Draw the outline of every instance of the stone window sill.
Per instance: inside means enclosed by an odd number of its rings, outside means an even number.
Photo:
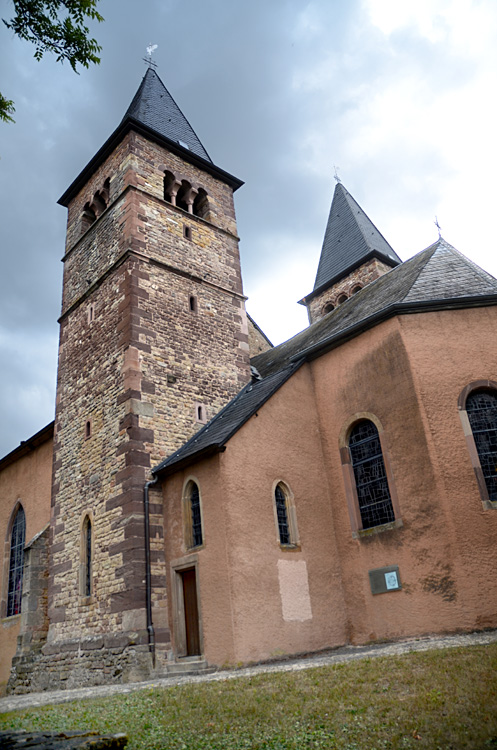
[[[280,544],[280,549],[283,551],[301,551],[301,545],[297,543],[290,543],[288,544]]]
[[[351,536],[355,539],[358,539],[370,537],[381,533],[403,527],[403,523],[402,519],[397,519],[394,521],[389,523],[366,529],[353,531]]]
[[[497,509],[497,501],[486,500],[482,500],[482,508],[486,510]]]
[[[15,624],[21,617],[21,613],[19,613],[14,615],[8,616],[1,618],[1,621],[4,626],[7,626]]]

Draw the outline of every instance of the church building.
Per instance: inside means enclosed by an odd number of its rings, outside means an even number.
[[[245,312],[233,194],[243,183],[215,164],[153,68],[149,68],[121,123],[59,199],[68,208],[55,420],[0,461],[0,532],[3,536],[0,689],[21,692],[136,680],[297,655],[347,644],[497,627],[497,364],[492,332],[497,322],[497,281],[442,239],[404,263],[342,184],[336,185],[313,290],[299,301],[308,309],[309,327],[275,348]]]

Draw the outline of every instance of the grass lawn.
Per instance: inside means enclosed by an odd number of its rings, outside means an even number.
[[[125,732],[129,738],[128,750],[242,750],[246,748],[265,750],[295,750],[327,748],[371,750],[383,748],[439,748],[446,750],[497,748],[497,644],[491,644],[361,660],[340,665],[194,685],[141,691],[126,695],[75,702],[0,715],[0,730],[15,729],[42,730],[95,729],[102,733]]]

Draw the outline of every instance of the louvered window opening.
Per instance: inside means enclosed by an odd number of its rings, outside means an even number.
[[[22,589],[25,539],[25,515],[21,506],[16,515],[12,529],[10,551],[9,577],[7,611],[7,616],[18,615],[21,611]]]
[[[497,397],[489,392],[480,391],[470,394],[466,402],[466,409],[471,427],[490,501],[497,501]]]
[[[85,594],[87,597],[91,596],[91,588],[92,579],[91,581],[92,559],[92,528],[90,520],[88,518],[86,526],[86,551],[85,590]]]
[[[191,492],[190,502],[191,504],[192,528],[192,539],[194,548],[203,544],[201,517],[199,492],[198,487],[194,485]]]
[[[371,421],[363,421],[356,425],[350,434],[349,446],[363,528],[366,529],[391,522],[395,520],[381,447],[379,436],[376,426]]]
[[[275,492],[275,498],[279,535],[281,544],[290,544],[290,535],[287,512],[286,498],[283,491],[280,486],[277,486]]]

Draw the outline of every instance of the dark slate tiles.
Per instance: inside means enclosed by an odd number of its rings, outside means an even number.
[[[436,243],[437,247],[432,262],[428,263],[420,273],[418,279],[404,299],[405,302],[416,301],[421,301],[427,298],[434,299],[443,299],[495,293],[496,285],[496,280],[486,272],[473,263],[443,239],[441,239]]]
[[[164,137],[169,139],[211,163],[211,159],[191,126],[153,68],[148,68],[138,90],[129,107],[124,117],[123,122],[130,117]]]
[[[442,239],[402,264],[393,269],[365,287],[331,312],[286,342],[254,357],[251,362],[264,377],[276,372],[297,357],[302,356],[310,349],[326,342],[340,339],[369,324],[381,315],[387,316],[390,308],[393,313],[417,304],[439,301],[452,304],[459,299],[476,298],[488,295],[497,295],[497,280],[479,268]]]
[[[374,253],[388,264],[395,266],[401,262],[396,253],[350,194],[341,183],[337,183],[335,189],[325,234],[314,287],[315,290],[333,282],[350,271],[351,267],[357,267]]]

